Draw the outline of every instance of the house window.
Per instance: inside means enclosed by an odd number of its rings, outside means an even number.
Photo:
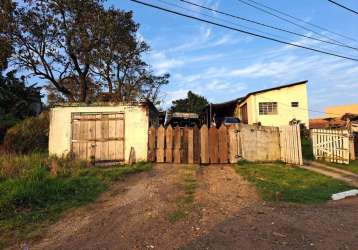
[[[299,102],[291,102],[291,107],[299,107]]]
[[[278,114],[277,106],[277,102],[260,102],[259,105],[259,114],[262,115],[273,115]]]

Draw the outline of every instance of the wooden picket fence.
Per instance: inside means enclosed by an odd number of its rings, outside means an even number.
[[[172,128],[170,125],[165,129],[162,125],[158,128],[150,127],[149,131],[148,150],[148,160],[153,162],[164,163],[208,164],[227,163],[236,163],[240,158],[252,161],[273,161],[282,160],[291,164],[302,165],[302,154],[299,137],[299,128],[291,126],[285,128],[267,127],[241,124],[237,125],[216,127],[208,128],[205,124],[201,128],[179,127]]]
[[[311,136],[314,156],[316,159],[320,159],[332,162],[349,164],[350,155],[349,154],[349,134],[348,130],[328,129],[313,129],[309,132],[311,132]]]

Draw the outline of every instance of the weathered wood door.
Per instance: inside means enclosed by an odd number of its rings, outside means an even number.
[[[74,113],[72,116],[72,137],[71,146],[72,152],[77,159],[92,161],[124,161],[124,113]]]
[[[298,165],[303,165],[302,148],[301,144],[300,127],[299,125],[290,125],[288,126],[281,126],[279,132],[280,130],[280,141],[281,157],[281,161],[285,162],[286,163]]]

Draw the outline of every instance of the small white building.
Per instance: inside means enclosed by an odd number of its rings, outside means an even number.
[[[73,103],[67,104],[60,104],[51,109],[50,114],[49,149],[49,154],[61,157],[71,153],[75,158],[89,161],[104,162],[108,161],[115,162],[128,162],[130,154],[134,161],[147,161],[148,130],[149,126],[157,124],[158,120],[158,111],[151,102],[141,102],[139,103],[108,103],[84,104]]]

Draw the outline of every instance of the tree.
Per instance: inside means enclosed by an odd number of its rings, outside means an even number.
[[[187,94],[187,98],[183,99],[180,99],[172,101],[173,106],[169,109],[173,112],[183,112],[200,113],[205,107],[208,103],[207,99],[204,97],[196,94],[190,91]]]
[[[154,76],[150,68],[141,58],[142,53],[148,51],[149,47],[144,42],[139,40],[136,35],[139,26],[132,20],[132,13],[118,10],[113,8],[105,9],[102,0],[46,0],[38,1],[24,0],[26,5],[16,10],[16,26],[18,31],[14,34],[13,39],[16,50],[16,61],[19,66],[29,71],[33,74],[46,80],[50,83],[50,88],[54,87],[65,100],[71,101],[90,102],[92,98],[91,93],[94,89],[104,92],[108,91],[112,100],[127,101],[148,97],[152,98],[157,89],[162,85],[167,83],[168,75]]]
[[[42,109],[41,97],[42,97],[40,92],[41,88],[34,85],[26,86],[25,82],[23,77],[19,79],[15,75],[15,71],[10,71],[6,76],[0,75],[0,144],[8,128],[10,128],[23,119],[27,117],[37,115]]]
[[[7,65],[8,58],[10,57],[12,50],[10,35],[12,30],[13,30],[13,13],[15,8],[15,4],[10,0],[3,0],[1,1],[0,2],[0,72],[2,72],[2,70],[6,69]]]
[[[5,76],[0,75],[0,115],[10,114],[20,119],[24,119],[25,117],[32,116],[39,114],[42,108],[42,104],[41,100],[42,96],[40,92],[42,87],[36,87],[35,84],[27,86],[23,77],[19,79],[15,75],[16,71],[11,71]]]

